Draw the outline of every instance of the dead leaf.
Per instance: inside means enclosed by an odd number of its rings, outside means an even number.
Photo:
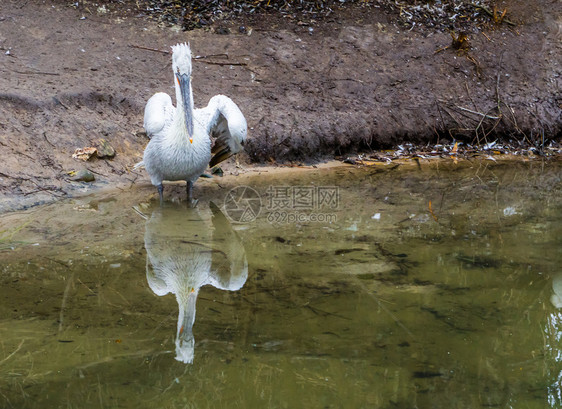
[[[76,149],[74,154],[71,156],[75,159],[80,159],[86,161],[97,154],[97,149],[94,147],[85,147],[87,148],[80,149]]]

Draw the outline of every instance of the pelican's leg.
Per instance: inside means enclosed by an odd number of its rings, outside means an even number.
[[[159,194],[160,204],[162,205],[164,200],[163,199],[163,185],[161,182],[157,187]]]
[[[193,198],[193,182],[188,180],[187,183],[187,195],[188,205],[193,208],[197,205],[198,200]]]

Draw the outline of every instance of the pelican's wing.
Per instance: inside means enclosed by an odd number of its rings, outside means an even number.
[[[152,261],[148,254],[146,265],[146,275],[147,281],[149,286],[156,295],[161,296],[168,294],[171,291],[166,282],[160,277],[159,277],[154,268]]]
[[[199,110],[199,119],[206,126],[208,134],[215,139],[212,149],[212,157],[209,166],[212,167],[242,150],[247,134],[247,121],[237,105],[229,98],[223,95],[218,95],[211,98],[207,107]]]
[[[175,108],[172,103],[171,97],[165,93],[160,92],[153,95],[148,101],[145,108],[144,117],[144,128],[149,138],[156,136],[164,129],[171,124],[173,119]]]
[[[248,266],[244,247],[240,238],[222,212],[213,202],[209,202],[212,213],[212,223],[214,228],[213,239],[213,246],[219,250],[212,252],[212,262],[210,279],[212,285],[218,288],[226,290],[235,291],[241,288],[244,284],[248,275]]]

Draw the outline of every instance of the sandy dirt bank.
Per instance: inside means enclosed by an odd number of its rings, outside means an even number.
[[[501,138],[517,143],[536,144],[543,140],[559,142],[562,128],[560,83],[562,38],[561,3],[554,1],[506,2],[511,20],[518,22],[515,27],[504,25],[486,28],[470,35],[470,59],[451,48],[435,53],[452,42],[449,33],[421,28],[407,30],[393,21],[393,17],[374,8],[342,14],[313,27],[272,17],[248,20],[241,16],[229,23],[229,34],[219,34],[219,29],[183,31],[156,23],[131,5],[129,9],[106,7],[73,7],[62,1],[1,2],[0,7],[0,186],[0,211],[4,212],[94,189],[149,183],[145,172],[132,172],[130,167],[140,159],[147,140],[141,133],[143,107],[149,97],[157,91],[173,92],[169,46],[180,41],[189,41],[196,56],[212,56],[194,62],[193,84],[196,107],[205,105],[210,97],[221,92],[235,99],[248,119],[251,135],[241,162],[246,168],[255,163],[293,161],[316,162],[342,155],[391,147],[407,141],[424,145],[456,139],[480,145]],[[85,161],[71,158],[77,148],[109,144],[115,151],[115,157]],[[75,171],[88,168],[97,179],[90,184],[73,180]],[[242,171],[231,162],[225,166],[227,174]]]

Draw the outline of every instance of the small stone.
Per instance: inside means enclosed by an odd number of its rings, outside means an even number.
[[[231,33],[230,29],[226,27],[219,27],[215,29],[215,33],[221,35],[227,35]]]
[[[100,158],[106,158],[110,159],[114,157],[116,153],[115,154],[115,149],[110,145],[108,141],[104,139],[100,139],[97,144],[97,156]]]
[[[216,166],[212,168],[211,171],[212,174],[215,175],[222,177],[224,174],[223,170],[222,169],[220,166]]]
[[[95,178],[94,174],[87,169],[84,169],[77,171],[71,180],[75,181],[88,182],[92,182],[96,179]]]

